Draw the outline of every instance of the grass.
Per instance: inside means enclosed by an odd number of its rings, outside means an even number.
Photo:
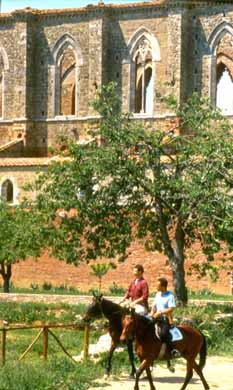
[[[27,330],[13,330],[7,331],[6,348],[6,364],[0,367],[0,373],[1,379],[0,386],[0,390],[52,390],[56,389],[63,390],[87,390],[97,377],[104,373],[104,368],[102,363],[95,364],[90,361],[76,364],[66,356],[53,337],[49,334],[48,349],[48,358],[45,363],[42,357],[42,337],[38,340],[31,350],[22,361],[18,361],[19,358],[32,342],[34,340],[40,329],[31,329]],[[49,304],[39,303],[41,304],[26,303],[22,304],[13,302],[0,302],[0,322],[7,319],[13,327],[14,323],[32,324],[40,322],[53,323],[62,323],[79,322],[79,316],[83,314],[85,309],[85,305]],[[83,331],[63,328],[52,329],[63,345],[72,356],[80,354],[83,349]],[[95,331],[90,334],[90,343],[94,343],[98,336]]]
[[[211,300],[220,301],[233,301],[233,295],[219,294],[217,294],[208,289],[201,289],[203,290],[195,291],[189,290],[188,293],[189,299]]]
[[[21,363],[13,362],[15,363],[7,363],[4,367],[0,368],[1,381],[0,386],[0,390],[53,390],[57,389],[62,390],[87,390],[93,382],[100,374],[101,365],[96,365],[88,361],[82,364],[75,365],[65,358],[61,358],[54,356],[56,357],[49,358],[46,363],[29,361]]]
[[[191,325],[201,330],[207,339],[208,347],[208,353],[211,354],[230,356],[232,356],[233,352],[232,334],[233,324],[233,309],[231,304],[225,304],[210,303],[204,306],[189,305],[184,308],[177,308],[176,313],[177,323],[184,321],[191,321]]]
[[[57,322],[68,322],[75,321],[78,315],[82,315],[85,310],[85,304],[74,305],[70,305],[65,303],[48,304],[44,303],[22,303],[2,301],[0,303],[0,319],[6,320],[11,323],[32,323],[33,321],[50,322],[56,323]]]
[[[59,286],[54,286],[49,282],[45,282],[40,287],[38,284],[32,283],[30,288],[23,288],[15,287],[11,283],[10,293],[41,294],[49,295],[53,294],[58,295],[89,295],[91,296],[93,292],[93,288],[87,291],[83,291],[76,288],[75,287],[62,284]],[[204,288],[204,289],[196,291],[188,290],[188,295],[189,299],[207,300],[226,301],[233,301],[233,295],[219,294],[213,292],[209,289]],[[102,291],[104,295],[117,296],[123,296],[125,293],[125,288],[118,286],[115,282],[108,290]],[[156,292],[152,292],[149,297],[153,298]],[[0,292],[3,292],[1,285],[0,286]]]
[[[18,359],[37,335],[40,329],[32,330],[11,331],[7,332],[7,350],[5,366],[0,366],[0,390],[73,390],[86,390],[91,386],[98,386],[96,379],[103,376],[106,357],[105,353],[101,355],[101,359],[96,363],[88,360],[82,363],[75,363],[67,357],[51,335],[49,335],[48,358],[45,363],[42,358],[42,339],[39,339],[32,349],[20,363]],[[189,305],[185,308],[176,308],[176,315],[178,322],[188,319],[207,336],[208,350],[208,355],[215,354],[225,356],[233,356],[233,346],[231,342],[233,324],[232,305],[209,304],[201,307]],[[16,322],[31,324],[40,322],[67,323],[73,321],[78,321],[87,308],[83,305],[32,303],[0,302],[0,321],[7,318],[11,325]],[[83,348],[83,331],[60,328],[53,330],[68,352],[72,355],[78,355]],[[129,372],[130,368],[127,353],[122,351],[113,357],[112,374],[118,376],[123,372]],[[97,331],[90,331],[90,343],[96,342],[101,333]],[[107,321],[101,319],[99,321]]]

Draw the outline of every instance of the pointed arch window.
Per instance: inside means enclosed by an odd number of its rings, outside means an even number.
[[[217,72],[216,79],[217,83],[216,92],[216,106],[221,109],[222,113],[225,114],[233,114],[233,81],[230,73],[228,69],[225,64],[221,63],[219,63],[217,67]]]
[[[83,65],[83,56],[79,42],[69,34],[63,34],[56,42],[52,50],[52,54],[51,77],[53,81],[52,115],[56,116],[63,115],[63,116],[78,115],[79,107],[80,86],[81,68]]]
[[[233,26],[224,20],[223,22],[216,26],[209,36],[208,40],[210,55],[206,56],[206,64],[209,64],[210,78],[209,88],[211,101],[222,110],[223,114],[233,114],[232,103],[232,91],[233,69]]]
[[[13,184],[11,180],[7,179],[2,183],[1,192],[1,197],[5,202],[9,203],[13,203],[14,197],[14,191]]]
[[[75,89],[76,89],[75,70],[76,64],[74,52],[71,48],[67,48],[63,53],[60,64],[60,110],[59,114],[67,116],[70,115],[75,115]]]
[[[152,66],[152,49],[149,41],[144,37],[139,41],[139,42],[136,48],[135,59],[135,105],[134,109],[135,113],[153,113],[153,80],[152,73],[153,75]]]

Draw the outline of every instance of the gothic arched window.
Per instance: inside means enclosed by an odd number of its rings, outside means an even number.
[[[210,55],[206,56],[205,61],[207,70],[210,69],[210,79],[209,88],[211,100],[218,107],[222,110],[223,114],[233,114],[232,99],[233,63],[233,28],[231,24],[225,21],[216,26],[209,36],[208,40]],[[205,80],[209,80],[208,76]]]
[[[13,184],[11,181],[12,180],[7,179],[2,183],[1,192],[1,197],[4,201],[9,203],[13,203],[13,197],[14,193]]]
[[[77,42],[70,34],[65,34],[57,40],[52,50],[52,58],[53,64],[51,67],[51,75],[53,82],[52,112],[54,116],[61,115],[65,116],[74,115],[78,115],[79,108],[80,82],[81,68],[83,64],[83,57],[79,42]]]
[[[144,36],[139,42],[136,48],[135,63],[135,113],[153,113],[153,94],[152,61],[152,51],[151,46],[148,40]]]
[[[216,77],[217,81],[216,94],[216,106],[221,109],[223,114],[232,114],[233,112],[233,81],[229,71],[225,64],[221,63],[217,65],[217,73]]]
[[[75,60],[75,56],[73,51],[71,48],[67,48],[63,53],[60,64],[60,115],[75,115],[75,64],[76,66]]]

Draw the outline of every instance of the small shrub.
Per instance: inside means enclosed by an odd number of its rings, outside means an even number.
[[[76,293],[79,291],[73,286],[69,286],[68,288],[69,292],[72,292]]]
[[[210,292],[212,291],[207,288],[205,288],[199,291],[199,293],[200,295],[205,296],[209,296],[213,293]]]
[[[33,291],[38,290],[39,290],[39,285],[36,283],[31,283],[31,285],[30,286]]]
[[[42,286],[42,289],[46,291],[50,291],[52,288],[52,284],[49,282],[47,282],[45,281]]]
[[[109,292],[113,295],[124,295],[125,291],[125,288],[122,287],[117,285],[114,281],[113,284],[113,285],[109,287]]]

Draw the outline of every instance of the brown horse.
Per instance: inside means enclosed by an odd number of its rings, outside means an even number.
[[[106,363],[105,375],[107,376],[111,373],[112,358],[114,351],[121,341],[120,338],[123,329],[122,326],[122,318],[128,310],[116,303],[104,298],[102,294],[93,293],[93,297],[92,302],[88,307],[85,315],[83,320],[90,320],[101,316],[107,318],[109,322],[108,330],[111,337],[111,344]],[[131,367],[130,377],[133,379],[136,373],[136,368],[134,362],[133,342],[133,338],[126,339],[126,344],[130,363]],[[169,371],[174,372],[174,368],[171,366],[170,359],[167,362],[167,367]]]
[[[90,320],[94,318],[103,316],[107,318],[109,322],[109,326],[108,330],[111,337],[111,346],[108,355],[106,365],[106,370],[105,374],[108,376],[111,370],[111,363],[113,354],[116,348],[120,342],[120,338],[122,331],[122,317],[125,311],[120,305],[113,302],[103,297],[102,294],[93,294],[93,300],[87,309],[84,320]],[[131,370],[130,377],[134,377],[136,370],[134,363],[133,340],[131,339],[126,341],[127,349],[130,362],[131,366]]]
[[[136,339],[136,344],[135,349],[141,363],[136,375],[134,390],[139,390],[139,378],[143,371],[146,370],[148,380],[150,384],[150,389],[155,390],[151,374],[150,367],[156,359],[167,360],[171,358],[170,354],[166,349],[163,351],[164,344],[162,344],[155,334],[154,322],[150,321],[149,319],[135,313],[127,314],[122,318],[122,324],[123,330],[121,336],[121,341],[131,339],[134,335]],[[206,341],[204,335],[197,330],[189,326],[183,325],[177,326],[181,332],[183,337],[182,340],[174,342],[174,347],[180,352],[182,357],[186,359],[187,363],[185,380],[181,390],[184,390],[187,386],[193,375],[193,369],[199,375],[205,390],[210,389],[203,375],[202,370],[205,364],[207,351],[206,348]],[[199,364],[196,363],[195,359],[199,353],[200,359]]]

